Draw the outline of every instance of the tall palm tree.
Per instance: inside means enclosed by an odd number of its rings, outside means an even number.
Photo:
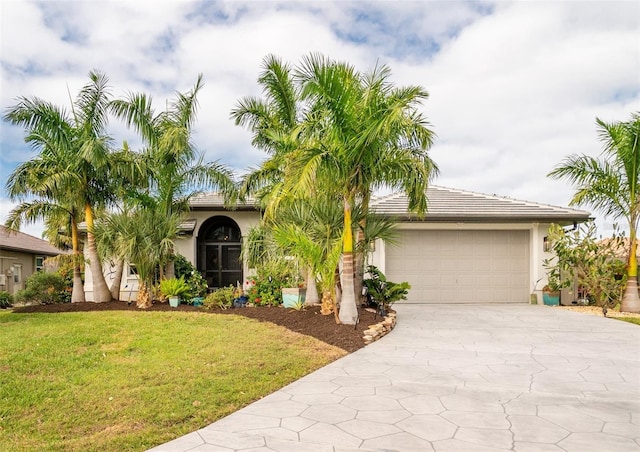
[[[410,200],[409,209],[424,215],[427,206],[426,187],[438,168],[427,153],[434,137],[428,123],[417,108],[428,95],[421,87],[394,87],[389,80],[390,70],[384,66],[376,68],[369,74],[362,75],[351,66],[316,54],[312,54],[304,58],[295,75],[301,87],[301,98],[310,105],[303,125],[309,138],[298,148],[290,166],[291,174],[287,191],[311,191],[319,182],[330,183],[339,191],[344,213],[342,264],[342,299],[340,307],[340,322],[352,325],[358,320],[354,278],[354,246],[352,213],[357,203],[367,210],[371,193],[377,188],[383,186],[404,191]]]
[[[636,255],[638,222],[640,218],[640,113],[633,113],[630,121],[607,123],[597,118],[598,133],[603,145],[602,158],[596,158],[585,155],[570,155],[553,169],[549,174],[551,178],[568,180],[577,190],[570,202],[571,205],[588,205],[605,215],[615,218],[623,218],[628,222],[630,240],[627,270],[628,274],[627,286],[621,304],[621,310],[627,312],[640,312],[640,298],[638,294],[637,271],[638,265]]]
[[[87,238],[86,249],[93,280],[94,302],[110,301],[111,295],[105,281],[95,242],[94,229],[94,209],[111,201],[109,188],[112,171],[110,164],[110,149],[111,139],[106,132],[107,119],[107,108],[110,97],[107,76],[92,70],[89,74],[90,82],[83,87],[71,105],[71,114],[56,106],[40,99],[21,97],[16,105],[9,108],[3,118],[13,124],[23,126],[27,133],[25,140],[38,150],[43,166],[17,168],[24,173],[9,178],[7,187],[12,199],[23,199],[29,196],[36,196],[83,212],[87,227]],[[40,174],[26,175],[24,171],[44,171]],[[36,182],[39,175],[43,178]]]
[[[132,93],[125,99],[111,101],[110,109],[116,116],[139,133],[144,143],[143,157],[148,177],[148,191],[138,197],[147,208],[158,210],[168,217],[174,215],[183,216],[189,209],[189,200],[202,189],[216,186],[227,198],[230,203],[234,198],[237,190],[232,171],[218,162],[204,162],[204,156],[198,153],[191,139],[192,131],[197,111],[197,95],[204,85],[200,74],[193,89],[186,93],[176,93],[176,99],[169,103],[166,110],[157,113],[153,110],[151,97],[141,93]],[[169,264],[174,251],[171,246],[161,258],[161,265]],[[172,242],[176,236],[164,238]]]
[[[253,133],[252,144],[256,147],[265,151],[270,157],[244,177],[240,193],[243,198],[250,195],[259,201],[268,214],[277,207],[283,195],[282,186],[287,159],[292,151],[296,149],[298,141],[293,133],[299,125],[302,117],[299,94],[293,79],[290,66],[273,55],[267,55],[263,60],[258,82],[263,92],[263,98],[251,96],[240,99],[230,115],[236,124],[247,128]]]

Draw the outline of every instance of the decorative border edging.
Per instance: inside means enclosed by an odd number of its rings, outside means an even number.
[[[376,324],[368,326],[368,329],[363,332],[364,336],[365,346],[383,337],[391,331],[392,331],[396,324],[396,312],[389,312],[384,318],[384,320]]]

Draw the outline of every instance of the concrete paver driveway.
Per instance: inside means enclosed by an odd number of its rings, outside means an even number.
[[[640,451],[640,326],[545,306],[513,305],[397,305],[398,327],[388,336],[305,377],[261,400],[205,428],[153,449],[157,451],[242,451],[341,452],[370,450],[383,451],[578,451]]]

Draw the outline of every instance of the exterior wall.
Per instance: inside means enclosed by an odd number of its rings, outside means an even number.
[[[196,226],[193,232],[193,235],[176,241],[176,251],[196,266],[197,243],[197,239],[202,224],[211,217],[220,216],[225,216],[231,218],[237,223],[243,237],[245,237],[250,229],[254,226],[258,225],[260,221],[260,213],[256,211],[192,211],[189,216],[190,219],[196,219]],[[245,274],[249,269],[245,267]]]
[[[0,252],[0,291],[7,291],[14,294],[18,291],[25,288],[25,280],[36,271],[36,257],[49,257],[44,255],[2,249]]]

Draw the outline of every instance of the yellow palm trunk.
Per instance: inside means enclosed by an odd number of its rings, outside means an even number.
[[[344,210],[343,254],[342,257],[342,272],[341,276],[342,288],[342,297],[340,306],[339,319],[341,323],[351,325],[357,323],[358,315],[355,296],[354,279],[353,252],[353,240],[351,214],[351,203],[349,199],[345,199]]]
[[[632,228],[630,232],[630,248],[627,272],[628,275],[627,282],[624,294],[622,298],[620,309],[624,312],[632,312],[636,313],[640,312],[640,298],[638,293],[637,270],[637,242],[635,230]]]

